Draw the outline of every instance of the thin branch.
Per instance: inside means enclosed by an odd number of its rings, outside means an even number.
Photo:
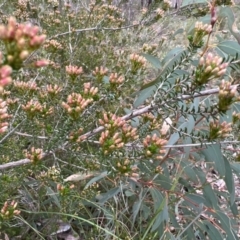
[[[126,115],[122,117],[122,120],[126,120],[126,121],[151,111],[157,108],[159,106],[155,105],[149,105],[147,106],[133,111],[133,112]],[[183,95],[177,98],[180,100],[188,100],[188,99],[200,97],[218,93],[219,92],[219,88],[215,88],[215,89],[206,90],[196,94],[192,95]],[[11,168],[30,163],[31,161],[28,159],[23,159],[21,160],[0,165],[0,170],[5,170],[3,169]],[[166,145],[165,148],[174,148],[190,146],[192,147],[215,144],[211,142],[209,143],[200,143],[192,144],[172,145]],[[80,136],[80,138],[85,139],[86,139],[94,135],[103,131],[104,127],[102,126],[95,129]],[[240,143],[239,141],[226,141],[224,142],[219,142],[222,143],[233,143],[237,144]],[[44,154],[43,158],[45,158],[53,153],[51,152]],[[68,142],[63,143],[63,148],[67,146]],[[231,88],[238,86],[238,84],[236,85],[232,85]],[[62,148],[58,148],[58,149],[53,152],[55,152]]]
[[[13,133],[16,134],[20,136],[28,137],[40,139],[48,139],[48,137],[42,136],[38,136],[32,135],[25,133],[23,133],[16,131]]]
[[[122,27],[116,28],[101,28],[97,26],[96,27],[80,29],[77,29],[73,31],[64,32],[64,33],[57,34],[49,38],[50,39],[55,38],[69,34],[76,33],[91,31],[117,31],[130,28],[136,27],[140,25],[140,23],[135,24]]]
[[[0,165],[0,170],[4,170],[10,168],[12,168],[27,164],[31,163],[32,162],[28,159],[23,159],[16,161],[7,163],[5,164]]]

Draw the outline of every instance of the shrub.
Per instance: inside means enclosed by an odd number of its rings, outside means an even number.
[[[1,17],[0,36],[1,40],[0,77],[1,98],[0,103],[1,161],[0,232],[5,239],[206,239],[238,239],[238,206],[239,196],[237,185],[240,169],[239,131],[240,127],[239,83],[238,79],[239,71],[240,36],[236,24],[235,13],[240,11],[231,2],[213,1],[208,4],[183,2],[181,8],[175,11],[169,1],[153,1],[147,8],[137,12],[137,3],[129,11],[135,13],[135,17],[124,15],[128,1],[74,1],[68,4],[58,1],[19,0],[3,3],[5,11]]]

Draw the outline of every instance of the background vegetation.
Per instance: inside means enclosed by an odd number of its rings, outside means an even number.
[[[7,239],[152,239],[239,239],[239,233],[240,115],[239,93],[240,61],[239,2],[215,0],[208,2],[202,0],[194,1],[142,1],[120,0],[116,1],[58,0],[13,0],[0,2],[0,51],[0,87],[1,92],[0,107],[0,187],[0,239]]]

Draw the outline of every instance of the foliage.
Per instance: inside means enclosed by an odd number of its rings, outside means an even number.
[[[240,125],[239,82],[240,36],[235,16],[240,9],[230,1],[213,1],[207,5],[202,1],[185,1],[175,10],[169,1],[155,1],[146,8],[140,9],[134,1],[134,9],[128,9],[136,16],[128,18],[126,13],[131,1],[73,1],[69,3],[59,0],[20,0],[3,2],[0,31],[1,46],[0,71],[0,111],[1,153],[0,177],[1,193],[0,234],[3,239],[189,239],[238,239],[240,233],[238,228],[239,220],[238,205],[240,194],[236,184],[240,173]]]

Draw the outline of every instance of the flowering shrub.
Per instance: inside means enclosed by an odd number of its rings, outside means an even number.
[[[182,17],[191,25],[193,16],[186,17],[185,7],[174,6],[168,1],[148,1],[147,7],[135,13],[135,18],[127,17],[127,1],[72,1],[68,3],[60,1],[17,0],[4,3],[6,11],[0,17],[0,50],[0,141],[1,145],[0,176],[1,193],[0,200],[0,236],[23,239],[192,239],[238,239],[238,203],[239,193],[235,190],[236,180],[240,172],[239,157],[240,153],[239,134],[240,126],[239,81],[238,77],[239,70],[240,36],[236,30],[234,15],[235,8],[224,6],[221,1],[213,1],[201,7],[197,4],[188,4],[187,8],[193,8],[206,16],[184,30],[179,28],[178,21]],[[173,15],[177,21],[173,24]],[[178,7],[177,13],[173,7]]]

